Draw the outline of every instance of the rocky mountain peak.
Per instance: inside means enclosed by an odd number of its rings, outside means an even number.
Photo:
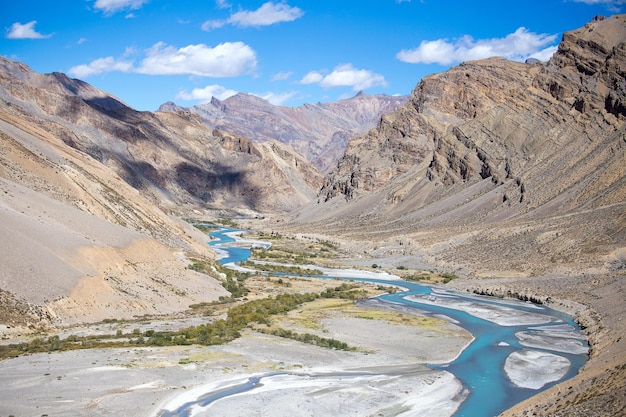
[[[549,92],[556,99],[567,102],[580,112],[596,111],[602,108],[616,116],[626,116],[626,89],[624,83],[626,72],[623,66],[626,54],[626,15],[617,15],[609,18],[597,17],[580,29],[565,33],[557,51],[534,83],[535,86]]]
[[[344,155],[325,178],[319,197],[320,202],[332,202],[338,197],[348,201],[347,207],[360,207],[364,215],[370,210],[364,201],[376,201],[377,218],[385,218],[385,213],[405,213],[411,216],[445,201],[455,207],[471,205],[471,209],[440,217],[429,217],[429,222],[481,222],[487,219],[504,219],[536,212],[566,211],[603,202],[616,202],[626,195],[624,153],[624,109],[626,86],[626,16],[620,15],[609,18],[597,18],[584,27],[565,34],[557,52],[548,63],[519,63],[497,58],[466,62],[445,72],[425,77],[414,90],[408,103],[395,112],[382,117],[376,128],[350,142]],[[466,192],[463,202],[446,200]]]

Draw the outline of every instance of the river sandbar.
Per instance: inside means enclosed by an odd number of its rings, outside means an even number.
[[[570,366],[570,361],[565,357],[549,353],[525,349],[521,351],[511,353],[505,362],[504,370],[511,381],[516,385],[520,387],[538,390],[548,383],[561,379],[567,372]]]

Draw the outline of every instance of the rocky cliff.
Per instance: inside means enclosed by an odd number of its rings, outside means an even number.
[[[505,218],[539,209],[567,211],[588,204],[607,204],[624,200],[620,150],[623,146],[624,96],[624,30],[622,18],[618,16],[610,19],[594,21],[582,29],[565,34],[558,51],[547,65],[514,63],[499,58],[465,63],[446,72],[425,78],[413,92],[410,102],[396,113],[383,117],[376,129],[351,142],[345,155],[326,179],[320,196],[323,201],[340,195],[348,200],[369,192],[383,192],[392,204],[399,205],[419,194],[420,202],[415,209],[449,196],[462,188],[489,180],[488,190],[499,190],[502,199],[484,208]],[[549,204],[569,192],[579,195],[565,204]],[[599,178],[609,182],[598,187]]]
[[[360,93],[349,99],[327,103],[307,104],[293,108],[273,105],[264,99],[251,95],[241,93],[221,101],[215,98],[208,103],[197,105],[186,109],[170,102],[162,105],[159,111],[169,111],[188,112],[199,115],[202,121],[210,127],[231,132],[258,142],[275,140],[287,144],[324,172],[343,154],[349,139],[374,127],[382,114],[393,112],[408,100],[408,96],[368,95]]]
[[[545,243],[542,249],[549,258],[536,268],[524,262],[525,255],[516,261],[519,268],[539,270],[549,265],[579,261],[609,253],[624,242],[625,226],[623,212],[626,199],[626,131],[624,105],[626,24],[622,15],[606,19],[598,18],[582,28],[565,34],[557,52],[548,63],[517,63],[498,58],[464,63],[446,72],[426,77],[415,88],[408,103],[396,112],[382,117],[377,127],[364,135],[351,141],[345,154],[324,180],[317,207],[301,214],[301,220],[330,213],[340,219],[336,224],[360,226],[379,223],[379,230],[410,231],[443,229],[442,236],[455,227],[480,235],[479,230],[492,230],[494,225],[524,224],[525,236],[514,233],[484,236],[452,247],[459,251],[453,257],[471,262],[472,254],[490,252],[498,259],[503,251],[490,249],[516,234],[518,245],[536,253],[536,241]],[[494,258],[486,268],[501,269],[507,262]],[[573,249],[570,243],[580,241],[585,248]],[[563,232],[550,235],[560,224]],[[610,237],[597,233],[612,230]]]

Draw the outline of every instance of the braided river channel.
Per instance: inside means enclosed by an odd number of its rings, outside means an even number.
[[[376,279],[365,273],[362,278],[357,276],[343,277],[324,270],[324,278],[343,279],[397,285],[400,289],[396,293],[377,296],[371,301],[396,305],[417,310],[421,314],[445,319],[469,331],[475,338],[453,361],[445,364],[427,365],[432,369],[443,370],[452,374],[464,387],[465,399],[450,415],[455,416],[488,417],[495,416],[518,403],[558,383],[573,377],[588,359],[588,345],[580,328],[569,316],[541,305],[515,300],[473,295],[450,290],[443,287],[428,286],[402,280],[396,277],[389,279]],[[240,383],[204,394],[195,402],[189,402],[163,416],[189,416],[193,407],[201,407],[208,411],[212,402],[245,392],[249,395],[254,395],[254,390],[263,385],[264,379],[287,377],[284,373],[269,373],[265,375],[254,375]],[[221,255],[220,262],[228,267],[250,257],[250,243],[241,242],[241,247],[233,236],[244,232],[225,228],[210,234],[213,239],[210,243]],[[337,374],[305,375],[308,379],[319,377],[318,385],[335,377],[347,377],[339,370]],[[409,412],[400,415],[414,415]]]

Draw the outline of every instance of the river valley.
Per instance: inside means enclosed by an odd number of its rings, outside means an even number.
[[[287,329],[331,337],[356,348],[345,351],[314,346],[248,329],[237,339],[224,345],[91,349],[28,355],[0,362],[0,382],[3,387],[0,415],[153,416],[285,416],[289,415],[494,416],[518,402],[576,374],[587,358],[587,345],[577,325],[569,317],[540,305],[455,292],[441,286],[429,286],[402,280],[390,273],[317,267],[324,276],[291,278],[274,276],[250,278],[249,287],[280,290],[279,280],[291,291],[305,291],[346,281],[399,290],[353,302],[336,300],[317,301],[279,318],[279,325]],[[106,323],[65,330],[61,337],[82,332],[119,333],[162,331],[200,324],[212,317],[175,318]],[[241,231],[224,229],[216,233],[210,243],[220,255],[222,263],[232,267],[250,255],[250,247],[265,244],[240,238]]]
[[[453,375],[447,382],[455,395],[447,401],[447,408],[439,410],[440,415],[465,416],[494,416],[517,403],[556,383],[574,376],[585,362],[588,350],[584,337],[572,319],[559,312],[537,305],[514,300],[503,300],[460,293],[442,288],[430,287],[381,274],[339,270],[324,270],[325,277],[398,285],[402,291],[384,295],[360,303],[401,311],[412,310],[419,314],[442,318],[462,327],[473,335],[474,340],[451,362],[428,365],[431,369],[444,371]],[[396,374],[328,373],[270,373],[206,388],[196,400],[169,404],[172,410],[164,412],[162,416],[211,415],[216,412],[221,415],[238,415],[226,412],[233,407],[224,405],[234,402],[255,409],[267,391],[282,391],[284,395],[298,395],[304,398],[322,387],[332,387],[338,384],[355,384],[355,380],[378,378],[394,378],[415,373],[413,369],[408,368]],[[230,228],[210,234],[216,239],[210,243],[222,254],[221,263],[236,268],[237,263],[248,258],[250,251],[245,246],[264,244],[238,239],[244,247],[236,243],[241,232]],[[408,394],[404,410],[400,409],[398,415],[421,415],[425,410],[419,408],[425,401],[411,399]],[[279,409],[267,408],[267,413],[274,415],[282,415]],[[412,394],[426,396],[433,392]],[[445,403],[445,394],[439,401]],[[228,399],[232,396],[237,396],[232,402]]]

